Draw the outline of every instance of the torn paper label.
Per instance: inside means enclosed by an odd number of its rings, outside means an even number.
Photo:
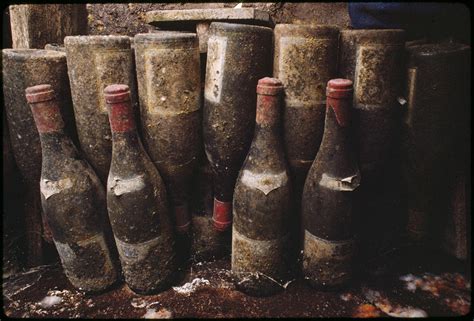
[[[319,185],[327,188],[332,190],[341,191],[354,191],[360,184],[360,177],[359,173],[344,178],[340,178],[332,177],[325,173],[323,173],[320,181]]]
[[[244,170],[241,179],[242,183],[251,188],[260,190],[266,195],[272,191],[286,184],[288,180],[288,176],[286,171],[274,174],[272,173],[254,173],[248,170]]]
[[[72,187],[73,185],[72,180],[69,178],[64,178],[66,179],[61,179],[57,181],[53,181],[46,179],[42,179],[40,182],[40,190],[44,197],[47,199],[53,195],[59,193],[64,190]]]
[[[125,179],[126,178],[115,177],[111,178],[112,182],[109,181],[109,189],[113,191],[116,196],[124,195],[122,194],[138,191],[145,187],[144,176],[143,174],[134,177]]]

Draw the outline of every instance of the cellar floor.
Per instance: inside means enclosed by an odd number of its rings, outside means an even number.
[[[229,257],[211,262],[194,262],[182,274],[182,281],[173,288],[156,295],[142,296],[133,293],[122,283],[101,294],[88,295],[74,289],[68,282],[58,264],[41,266],[3,279],[3,312],[10,317],[59,318],[131,318],[232,317],[337,317],[446,316],[464,315],[470,312],[471,298],[471,278],[469,268],[464,264],[441,253],[413,248],[406,248],[390,251],[367,263],[357,275],[354,282],[345,289],[333,292],[323,292],[312,289],[301,279],[286,283],[286,289],[271,297],[258,298],[245,295],[235,289],[229,273],[230,263]]]

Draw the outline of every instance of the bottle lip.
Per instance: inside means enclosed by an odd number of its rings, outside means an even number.
[[[112,103],[110,104],[123,102],[130,101],[130,93],[129,86],[124,84],[114,84],[107,86],[104,90],[104,94],[106,102],[107,103]]]
[[[339,78],[335,78],[337,79],[332,79],[328,81],[326,91],[326,95],[327,97],[338,98],[342,98],[349,97],[352,95],[353,87],[353,83],[351,80],[347,79]]]
[[[55,94],[54,90],[50,84],[41,84],[35,86],[27,87],[25,90],[25,95],[28,103],[32,104],[51,100],[55,98]]]
[[[257,94],[266,95],[277,95],[281,92],[282,92],[284,87],[282,82],[279,79],[270,77],[266,77],[259,79],[257,86],[257,91],[256,89]]]

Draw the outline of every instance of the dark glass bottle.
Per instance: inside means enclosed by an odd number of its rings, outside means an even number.
[[[352,223],[353,199],[354,191],[359,185],[361,178],[352,141],[351,121],[352,91],[352,81],[345,79],[333,79],[328,82],[327,93],[325,128],[320,148],[310,169],[305,183],[302,200],[303,264],[302,268],[304,276],[313,286],[329,288],[343,285],[351,276],[351,265],[355,249]]]
[[[107,207],[126,282],[131,289],[138,293],[149,293],[162,290],[169,286],[176,269],[175,243],[172,224],[168,206],[166,190],[162,179],[158,171],[145,151],[137,132],[130,95],[130,91],[128,85],[110,85],[103,90],[107,106],[112,135],[112,155],[110,169],[107,184]]]
[[[290,205],[291,199],[291,191],[288,166],[284,154],[281,133],[281,94],[283,90],[283,85],[277,78],[268,78],[259,79],[257,87],[257,104],[255,134],[249,152],[237,179],[233,199],[232,262],[232,271],[237,280],[237,288],[251,295],[269,295],[281,290],[288,276],[289,266]]]
[[[115,250],[107,235],[108,224],[107,219],[105,189],[90,165],[80,157],[78,151],[64,131],[64,125],[59,109],[59,105],[51,85],[46,84],[26,88],[26,99],[30,105],[40,137],[42,152],[42,163],[40,183],[41,201],[46,220],[51,230],[54,242],[67,277],[74,287],[87,291],[99,291],[105,289],[116,281],[118,274],[110,250]]]

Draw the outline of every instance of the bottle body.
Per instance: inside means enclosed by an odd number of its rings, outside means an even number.
[[[204,98],[203,121],[203,137],[206,155],[212,167],[214,180],[214,201],[213,218],[215,228],[220,231],[229,231],[232,220],[231,202],[236,178],[250,146],[254,127],[255,111],[255,96],[254,92],[258,79],[271,74],[271,61],[267,58],[271,56],[272,42],[272,29],[265,27],[225,23],[212,23],[209,32],[207,64]],[[242,46],[243,41],[246,45]]]
[[[355,250],[353,223],[353,202],[354,192],[360,182],[360,175],[355,154],[353,150],[350,120],[350,110],[352,102],[352,81],[336,79],[328,82],[328,92],[325,127],[323,137],[320,148],[306,178],[302,199],[302,234],[303,257],[302,268],[304,276],[315,287],[336,287],[345,283],[351,276],[351,265]],[[330,87],[333,81],[341,81],[341,86],[346,96],[342,98],[332,98],[333,93],[329,93]]]
[[[284,139],[284,146],[294,181],[296,202],[299,203],[306,175],[317,153],[323,135],[325,111],[325,86],[328,81],[336,76],[337,66],[337,56],[339,31],[336,27],[326,26],[317,26],[290,24],[278,24],[275,28],[275,43],[274,76],[282,81],[285,86],[285,101],[283,113]]]
[[[135,94],[136,90],[133,52],[130,47],[130,39],[126,36],[69,36],[64,39],[67,61],[67,66],[77,129],[81,149],[88,161],[97,173],[102,182],[106,184],[107,176],[109,171],[112,143],[107,111],[103,94],[103,90],[107,85],[115,83],[124,83],[130,86],[132,93],[132,99],[135,105],[136,98]]]
[[[159,173],[146,153],[139,138],[135,125],[128,86],[122,85],[112,85],[105,88],[105,97],[107,101],[113,141],[112,152],[112,157],[107,185],[107,207],[126,283],[134,291],[140,293],[150,293],[162,290],[170,285],[176,266],[175,258],[173,229],[169,213],[167,197],[164,184]],[[113,100],[115,94],[122,95],[123,100],[118,101]]]
[[[398,29],[369,30],[342,30],[340,34],[339,76],[354,81],[353,107],[355,144],[359,164],[364,183],[357,191],[355,210],[358,240],[362,244],[360,257],[371,257],[391,247],[395,239],[400,222],[399,217],[400,205],[399,138],[401,119],[401,107],[399,98],[403,96],[404,66],[404,51],[405,31]],[[372,242],[375,237],[380,242]]]
[[[257,112],[255,134],[248,154],[237,179],[233,200],[232,257],[232,272],[237,281],[237,288],[250,295],[269,295],[281,290],[288,277],[289,269],[289,259],[290,231],[289,227],[291,202],[291,190],[288,167],[285,158],[281,141],[280,120],[280,100],[283,87],[281,82],[273,78],[262,78],[257,88]],[[272,93],[264,92],[266,86],[270,86]]]
[[[42,151],[42,166],[40,183],[41,201],[43,210],[66,275],[74,287],[87,291],[100,291],[105,289],[115,282],[118,276],[117,270],[113,258],[113,243],[110,242],[107,218],[105,192],[103,186],[94,171],[86,161],[80,158],[77,150],[70,139],[64,134],[62,121],[57,103],[53,97],[54,93],[50,85],[41,85],[27,88],[27,98],[30,104],[40,136]]]
[[[200,61],[198,45],[198,41],[195,34],[172,32],[164,32],[141,34],[135,35],[135,53],[137,65],[137,76],[141,110],[140,114],[144,143],[150,157],[156,165],[166,184],[171,204],[174,209],[176,231],[181,234],[190,231],[190,216],[188,212],[189,188],[193,172],[197,165],[198,156],[201,137],[200,96],[201,92],[200,73]]]

